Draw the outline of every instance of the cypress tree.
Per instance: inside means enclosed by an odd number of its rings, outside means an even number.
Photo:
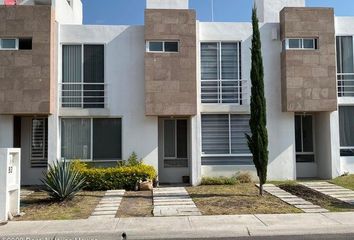
[[[266,182],[267,178],[268,154],[268,135],[266,125],[266,102],[264,94],[264,73],[261,46],[261,41],[260,37],[259,24],[256,7],[254,6],[252,10],[252,22],[253,30],[251,54],[252,54],[251,79],[252,86],[251,93],[251,117],[249,123],[252,136],[246,134],[249,148],[253,156],[253,161],[257,170],[257,174],[259,179],[260,188],[260,195],[263,195],[263,186]]]

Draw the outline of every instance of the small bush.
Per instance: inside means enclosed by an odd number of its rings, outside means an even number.
[[[140,180],[143,181],[150,179],[151,180],[155,178],[157,174],[154,168],[151,166],[141,163],[139,165],[131,166],[119,166],[111,168],[89,168],[86,164],[79,161],[75,161],[74,166],[86,179],[84,187],[85,190],[94,191],[98,191],[119,189],[134,190],[136,185]]]
[[[59,201],[69,200],[73,198],[77,192],[79,192],[84,186],[85,182],[85,178],[81,172],[77,169],[76,169],[72,163],[63,161],[63,162],[56,161],[53,165],[49,165],[49,169],[48,171],[41,180],[44,185],[46,186],[45,190],[49,195],[52,198]]]
[[[253,182],[252,177],[250,174],[251,173],[245,172],[240,172],[242,173],[238,173],[236,176],[236,180],[240,183],[251,183]]]
[[[204,177],[203,176],[201,185],[234,185],[238,183],[238,182],[235,177]]]

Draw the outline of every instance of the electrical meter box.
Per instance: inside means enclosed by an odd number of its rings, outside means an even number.
[[[21,156],[20,149],[8,148],[0,148],[0,222],[4,222],[8,220],[10,216],[15,216],[20,214],[20,191],[21,161]]]

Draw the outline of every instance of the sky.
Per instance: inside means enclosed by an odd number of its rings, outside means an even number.
[[[144,19],[145,0],[82,0],[84,8],[84,24],[115,25],[143,25]],[[251,17],[252,0],[214,0],[214,21],[219,22],[246,22],[250,21]],[[336,16],[354,16],[354,0],[306,0],[306,5],[310,7],[334,7]],[[191,9],[195,9],[197,13],[197,19],[201,21],[211,21],[212,17],[211,10],[211,0],[189,0],[190,6]]]

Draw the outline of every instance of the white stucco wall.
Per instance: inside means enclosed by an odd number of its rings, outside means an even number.
[[[354,17],[335,17],[335,29],[336,35],[354,35]]]
[[[63,24],[82,24],[83,18],[83,8],[81,0],[71,0],[71,7],[68,3],[67,0],[52,0],[52,5],[54,6],[55,10],[55,18],[58,23]]]
[[[146,0],[146,8],[149,9],[188,9],[189,7],[189,0]]]
[[[256,3],[257,9],[257,14],[260,22],[279,22],[279,14],[281,10],[285,7],[305,7],[305,0],[254,0],[255,5]]]
[[[281,42],[277,40],[273,40],[272,33],[274,30],[279,32],[279,24],[274,24],[268,23],[260,25],[265,76],[264,74],[265,88],[265,92],[267,103],[267,125],[269,137],[269,155],[268,178],[272,180],[296,179],[295,152],[294,113],[283,113],[281,110],[281,73],[280,64]],[[242,41],[242,73],[243,79],[250,80],[251,54],[250,50],[251,44],[252,28],[251,23],[199,23],[199,37],[200,41]],[[251,171],[255,173],[255,166],[201,166],[202,171],[201,176],[229,176],[234,174],[239,171]],[[245,113],[243,109],[235,109],[231,113]],[[216,108],[212,109],[214,113],[223,113],[223,107],[221,107],[219,112]],[[203,109],[200,103],[200,93],[198,96],[199,110]],[[199,134],[198,142],[201,144],[201,135]],[[250,92],[251,86],[248,87]]]
[[[158,162],[158,121],[157,117],[145,117],[144,58],[145,49],[144,32],[143,26],[95,26],[62,25],[61,28],[61,43],[78,43],[105,44],[105,82],[107,85],[107,109],[104,111],[93,111],[89,112],[81,111],[76,111],[75,116],[83,116],[122,117],[123,159],[127,159],[134,150],[147,164],[150,164],[157,168]],[[70,116],[70,112],[66,112],[65,116]],[[60,115],[63,116],[64,111],[60,111]],[[59,74],[59,82],[61,77]],[[75,113],[71,112],[71,116]]]
[[[13,116],[11,115],[0,115],[0,148],[12,148],[13,146],[13,140],[14,140],[13,136],[14,130],[13,132],[14,127],[13,122]]]

